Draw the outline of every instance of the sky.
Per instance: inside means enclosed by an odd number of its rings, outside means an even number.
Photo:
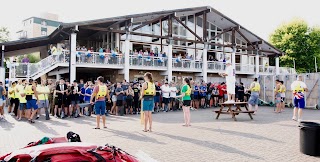
[[[66,22],[71,22],[96,19],[131,14],[165,10],[202,6],[211,6],[241,25],[266,40],[268,40],[270,35],[278,26],[295,18],[300,18],[306,20],[311,26],[320,25],[320,20],[318,17],[320,14],[319,6],[320,2],[319,0],[250,0],[92,0],[88,1],[82,0],[6,0],[1,3],[0,26],[8,28],[11,34],[10,35],[11,40],[18,38],[16,32],[22,28],[22,20],[33,16],[37,16],[44,12],[54,13],[59,15],[59,21]]]

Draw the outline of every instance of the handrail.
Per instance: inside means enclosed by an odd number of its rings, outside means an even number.
[[[136,55],[129,55],[129,64],[132,66],[142,66],[159,67],[166,67],[167,63],[167,57],[158,57],[152,56]]]
[[[65,54],[69,51],[63,50],[65,51],[61,51],[61,53],[56,55],[50,55],[36,63],[15,63],[11,65],[14,65],[10,67],[10,70],[13,70],[13,75],[11,76],[15,78],[18,77],[22,77],[31,78],[35,76],[46,69],[60,62],[65,62]],[[60,59],[61,56],[63,56],[63,60]],[[19,72],[16,72],[20,70],[20,74]]]
[[[124,59],[123,61],[124,55],[122,54],[113,53],[101,52],[81,51],[80,51],[76,51],[76,63],[80,63],[97,64],[123,64]],[[115,58],[117,59],[114,59]]]

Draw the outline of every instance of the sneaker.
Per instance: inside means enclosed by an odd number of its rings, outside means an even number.
[[[40,117],[40,115],[37,115],[36,119],[37,121]]]
[[[53,117],[58,118],[60,118],[56,115]]]
[[[292,120],[297,121],[297,119],[294,115],[294,117],[292,117]]]
[[[300,123],[302,120],[303,119],[300,119],[296,120]]]

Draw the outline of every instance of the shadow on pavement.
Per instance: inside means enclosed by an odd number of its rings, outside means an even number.
[[[139,141],[144,142],[148,142],[158,144],[165,144],[167,143],[160,142],[155,139],[148,136],[144,134],[138,132],[134,133],[127,132],[111,129],[107,129],[102,131],[105,131],[113,133],[119,137],[121,137],[127,139]],[[137,135],[138,134],[140,135]]]
[[[52,125],[58,126],[69,127],[71,127],[66,123],[58,122],[60,121],[64,121],[60,119],[57,120],[60,120],[58,121],[56,120],[52,120],[52,118],[51,116],[51,120],[46,120],[42,122],[53,124]]]
[[[4,129],[6,131],[10,131],[13,127],[14,129],[14,125],[16,124],[10,122],[6,120],[4,121],[0,121],[0,127]]]
[[[251,158],[262,160],[264,160],[263,158],[253,155],[247,153],[232,147],[217,143],[209,141],[203,141],[195,139],[184,137],[178,136],[162,133],[154,133],[161,136],[170,138],[174,140],[178,140],[184,142],[194,144],[199,146],[206,147],[210,149],[214,149],[220,151],[224,151],[222,152],[237,154]]]
[[[283,142],[272,139],[258,135],[253,134],[249,133],[240,132],[228,130],[222,129],[216,129],[203,127],[197,126],[192,126],[192,128],[194,128],[202,130],[206,130],[210,131],[223,133],[231,135],[244,137],[247,138],[251,138],[261,140],[266,140],[271,142],[282,143],[283,143]]]
[[[45,123],[47,121],[43,121],[41,122],[37,121],[33,124],[30,124],[30,125],[35,127],[40,131],[44,133],[49,133],[53,135],[59,135],[55,130],[48,127],[47,126]]]

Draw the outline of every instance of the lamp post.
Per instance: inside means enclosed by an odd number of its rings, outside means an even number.
[[[154,53],[157,54],[158,54],[158,47],[156,46],[154,50],[155,50]]]
[[[1,67],[4,67],[4,53],[5,47],[6,46],[2,45],[2,49],[1,60]]]
[[[1,56],[1,60],[0,75],[0,81],[4,83],[5,83],[5,73],[4,58],[4,53],[5,47],[3,44],[1,50],[2,51]]]
[[[315,71],[317,74],[317,59],[315,55]]]

